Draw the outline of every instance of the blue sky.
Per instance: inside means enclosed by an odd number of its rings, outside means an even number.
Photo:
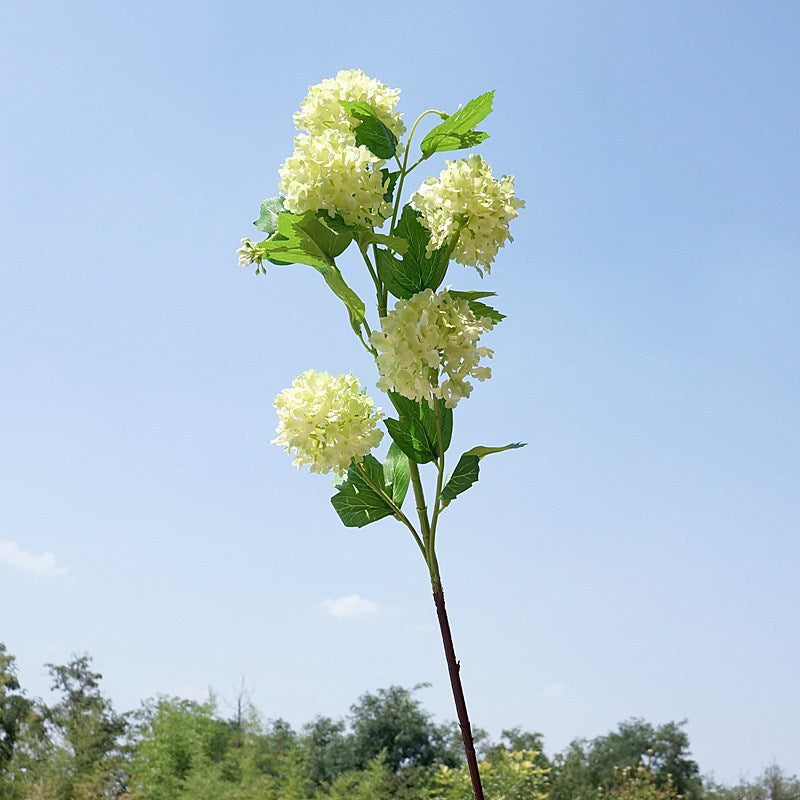
[[[310,84],[354,66],[399,88],[407,121],[428,107],[452,108],[491,87],[498,90],[483,152],[497,174],[512,173],[527,206],[487,280],[455,264],[447,280],[461,288],[490,288],[509,319],[489,335],[495,376],[458,407],[453,450],[522,439],[531,446],[485,461],[480,484],[451,507],[440,535],[440,559],[472,720],[495,735],[514,724],[543,732],[550,751],[639,715],[655,723],[684,718],[701,768],[731,782],[772,761],[800,772],[799,604],[800,206],[800,14],[795,3],[406,3],[394,6],[168,2],[135,4],[9,2],[0,10],[0,265],[0,453],[0,638],[18,658],[23,681],[34,695],[48,690],[43,663],[88,650],[119,708],[157,692],[234,695],[243,674],[262,713],[301,724],[318,712],[338,716],[365,689],[431,681],[418,697],[442,719],[454,716],[424,565],[404,529],[388,520],[359,531],[342,529],[330,506],[328,479],[296,472],[274,446],[272,398],[302,369],[352,370],[372,386],[372,369],[318,275],[307,267],[272,269],[264,279],[238,267],[234,252],[264,198],[276,194],[277,168],[291,149],[292,115]],[[357,261],[344,259],[347,278],[367,292]]]

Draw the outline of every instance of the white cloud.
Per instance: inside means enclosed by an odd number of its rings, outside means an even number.
[[[339,599],[327,599],[322,602],[322,607],[330,615],[339,619],[360,619],[377,616],[381,612],[381,608],[375,603],[356,594],[341,596]]]
[[[22,571],[32,572],[45,575],[65,575],[68,571],[66,567],[58,565],[53,554],[49,552],[36,555],[19,547],[16,543],[10,540],[1,540],[0,545],[0,562]]]
[[[552,699],[557,698],[563,695],[566,688],[564,684],[560,683],[556,683],[546,687],[542,690],[541,695],[544,698]]]

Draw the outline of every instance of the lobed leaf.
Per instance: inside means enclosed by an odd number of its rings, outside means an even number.
[[[424,157],[427,158],[437,152],[473,147],[489,137],[485,132],[474,130],[475,126],[491,113],[494,94],[494,89],[468,102],[463,108],[459,109],[430,131],[423,139],[420,146]]]

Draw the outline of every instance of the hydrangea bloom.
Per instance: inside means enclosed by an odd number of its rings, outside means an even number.
[[[422,213],[422,223],[432,232],[428,247],[429,251],[436,250],[460,232],[452,257],[464,266],[475,266],[482,275],[482,267],[488,272],[499,248],[512,239],[509,232],[509,222],[518,216],[518,211],[525,203],[514,195],[514,176],[503,176],[500,180],[493,179],[490,167],[481,156],[473,154],[466,159],[446,162],[446,167],[437,178],[428,178],[411,198],[411,204]]]
[[[383,162],[364,146],[355,146],[345,134],[333,129],[310,136],[301,135],[296,137],[294,151],[281,167],[279,189],[284,198],[284,208],[296,214],[323,209],[332,217],[338,212],[346,223],[380,227],[391,212],[391,205],[384,200],[385,186],[380,170]]]
[[[382,321],[382,330],[372,333],[371,342],[378,351],[377,364],[380,376],[377,386],[384,391],[393,389],[407,398],[432,402],[434,397],[444,399],[446,407],[453,408],[462,397],[468,397],[472,389],[469,376],[483,381],[491,376],[491,368],[479,365],[480,358],[494,355],[491,349],[477,346],[480,335],[494,326],[489,318],[477,318],[465,300],[454,296],[446,289],[438,293],[428,288],[406,300],[400,300]]]
[[[382,417],[380,410],[375,410],[373,400],[362,390],[356,377],[351,374],[334,376],[327,372],[308,370],[295,378],[291,386],[276,396],[274,404],[280,421],[276,430],[278,435],[273,441],[295,456],[293,463],[297,467],[308,465],[311,472],[326,473],[333,471],[340,474],[345,473],[353,460],[359,461],[381,442],[383,432],[375,426]]]
[[[400,89],[392,89],[375,79],[369,77],[361,70],[342,70],[333,78],[329,78],[309,88],[308,94],[301,104],[300,110],[293,115],[296,127],[314,135],[329,129],[335,129],[352,137],[353,121],[340,104],[340,100],[355,102],[362,101],[370,105],[384,124],[399,138],[405,130],[400,114],[394,111],[399,98]]]

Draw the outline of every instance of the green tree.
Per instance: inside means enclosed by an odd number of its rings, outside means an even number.
[[[617,730],[589,741],[575,740],[566,751],[554,760],[553,800],[582,800],[593,797],[597,790],[607,788],[615,777],[615,768],[644,766],[654,777],[656,787],[672,786],[678,794],[692,800],[700,797],[702,790],[697,763],[690,758],[688,737],[683,728],[685,722],[677,723],[672,722],[656,727],[639,719],[633,719],[620,724]]]
[[[6,645],[0,641],[0,782],[7,776],[7,770],[12,759],[21,728],[32,707],[31,701],[27,699],[22,691],[17,675],[15,657],[7,652]]]
[[[312,787],[317,788],[329,783],[341,774],[357,769],[353,738],[346,730],[346,723],[342,720],[333,720],[327,717],[317,717],[303,729],[302,744],[304,758],[305,774]]]
[[[52,678],[52,689],[60,695],[60,700],[52,706],[43,708],[43,717],[50,731],[50,736],[68,752],[71,763],[71,769],[77,777],[93,775],[119,755],[122,738],[127,730],[127,716],[116,714],[110,701],[101,694],[100,687],[101,674],[91,671],[91,658],[87,654],[76,656],[66,665],[46,664]]]
[[[31,703],[23,723],[19,728],[15,751],[10,768],[16,793],[27,798],[40,797],[49,800],[90,800],[118,795],[125,791],[126,755],[124,739],[127,729],[127,715],[118,715],[100,690],[101,675],[92,671],[90,657],[76,656],[66,665],[46,664],[52,679],[52,688],[57,696],[56,702],[50,706],[39,700]]]
[[[180,795],[186,782],[192,773],[222,759],[225,749],[225,742],[232,738],[231,729],[215,718],[216,703],[212,698],[204,704],[179,698],[162,698],[146,703],[140,712],[135,753],[130,769],[131,794],[144,800],[172,800]]]
[[[394,773],[405,767],[439,765],[456,766],[461,760],[458,744],[458,734],[453,725],[437,725],[412,694],[413,690],[393,686],[388,689],[381,689],[374,693],[366,693],[351,708],[351,719],[354,757],[356,765],[361,768],[385,751],[385,762]]]
[[[763,773],[752,781],[744,780],[732,787],[727,787],[711,782],[707,784],[704,796],[705,800],[800,800],[800,779],[794,775],[790,776],[783,772],[777,764],[772,764],[765,769]]]

